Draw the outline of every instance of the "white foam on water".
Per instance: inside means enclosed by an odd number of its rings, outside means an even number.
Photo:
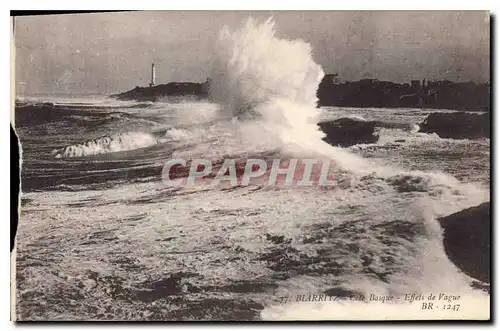
[[[303,253],[314,255],[316,246],[304,244],[301,238],[322,221],[329,230],[344,224],[356,226],[326,235],[321,247],[355,245],[359,250],[372,256],[371,268],[380,273],[389,272],[387,282],[375,278],[373,273],[360,273],[361,253],[348,251],[330,252],[332,260],[347,267],[336,274],[293,276],[277,283],[276,295],[319,294],[338,282],[343,288],[365,294],[398,295],[434,291],[444,291],[464,296],[460,312],[444,311],[421,312],[418,304],[382,304],[358,302],[319,302],[279,304],[263,301],[262,319],[375,319],[438,318],[481,317],[489,315],[489,296],[470,288],[469,279],[449,261],[443,249],[441,229],[436,218],[489,200],[489,191],[473,184],[462,183],[452,176],[439,172],[410,171],[396,167],[388,167],[322,141],[323,134],[316,125],[323,110],[316,108],[316,90],[324,71],[312,60],[311,47],[301,40],[284,40],[276,37],[272,20],[259,24],[250,19],[241,29],[233,32],[224,29],[219,38],[212,78],[211,96],[219,105],[197,103],[167,106],[164,110],[166,125],[172,126],[162,139],[187,145],[174,151],[172,158],[207,158],[277,150],[288,157],[309,155],[332,160],[339,177],[343,176],[345,183],[332,189],[306,188],[265,188],[247,187],[226,191],[181,188],[180,194],[168,192],[160,182],[134,183],[98,190],[30,192],[25,196],[34,201],[26,206],[20,231],[21,243],[42,242],[39,237],[47,234],[48,225],[63,251],[72,252],[76,242],[84,242],[92,231],[105,229],[116,232],[118,239],[97,247],[89,246],[82,252],[62,261],[60,267],[70,276],[87,278],[84,272],[92,267],[103,273],[119,273],[125,280],[132,274],[136,280],[155,279],[180,270],[197,272],[210,282],[273,278],[273,271],[252,258],[261,254],[267,244],[265,234],[279,234],[293,240],[291,245]],[[151,146],[158,142],[153,135],[142,131],[104,137],[69,146],[56,152],[60,158],[110,153]],[[141,261],[141,271],[125,271],[106,263],[104,257],[123,251]],[[422,225],[425,230],[407,240],[396,231],[388,233],[381,231],[388,221]],[[393,270],[379,257],[388,252],[394,257]],[[414,187],[410,192],[397,192],[396,185]],[[357,226],[366,231],[365,237],[357,238]],[[396,241],[389,247],[376,236]],[[76,205],[88,199],[81,207],[57,208],[63,205]],[[39,286],[44,284],[42,276],[33,281]],[[245,251],[241,255],[234,249],[236,245]],[[163,241],[175,233],[175,241]],[[136,216],[138,225],[128,226]],[[193,121],[204,126],[192,127]]]
[[[105,154],[133,150],[141,148],[149,147],[158,143],[157,139],[152,134],[144,132],[128,132],[126,133],[119,133],[114,135],[102,137],[79,144],[70,145],[62,149],[53,151],[54,157],[57,158],[62,158],[81,157],[101,154]]]
[[[416,203],[421,204],[420,208],[411,208],[416,221],[425,222],[427,236],[414,245],[419,249],[415,257],[409,257],[407,272],[393,275],[393,282],[383,285],[381,290],[400,294],[419,289],[447,289],[451,291],[465,291],[481,302],[483,307],[488,297],[471,290],[467,278],[445,257],[440,230],[436,218],[485,201],[489,199],[489,191],[473,184],[462,184],[452,176],[442,173],[429,173],[418,171],[409,171],[395,167],[389,167],[353,154],[345,149],[331,146],[321,140],[324,135],[316,124],[322,112],[316,108],[316,89],[323,76],[323,71],[312,59],[310,46],[302,40],[284,40],[276,37],[272,19],[260,25],[250,18],[241,29],[232,32],[226,27],[221,32],[217,47],[217,60],[213,71],[212,97],[221,104],[221,111],[228,118],[234,117],[243,122],[258,122],[260,126],[246,132],[245,139],[250,142],[262,140],[273,141],[285,154],[300,155],[311,152],[322,158],[332,159],[341,170],[350,172],[354,179],[369,176],[378,178],[378,182],[395,183],[409,181],[405,185],[420,185],[419,190],[427,193],[420,199],[404,203],[412,206]],[[299,303],[286,306],[268,307],[262,312],[262,317],[267,319],[325,317],[339,316],[350,319],[358,313],[365,318],[370,316],[370,312],[363,303],[354,303],[344,306],[345,310],[334,314],[321,303]],[[398,194],[389,186],[381,185],[386,195],[392,196],[392,201],[398,201]],[[386,308],[387,317],[395,317],[394,312],[399,311],[398,316],[403,316],[396,306]],[[374,284],[360,286],[354,289],[367,294]],[[429,135],[422,135],[423,139],[440,139]],[[408,134],[417,135],[415,126]],[[305,286],[306,282],[298,282],[297,286]],[[292,279],[284,286],[289,287],[293,283]]]

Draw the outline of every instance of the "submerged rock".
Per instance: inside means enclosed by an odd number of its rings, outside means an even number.
[[[445,217],[438,219],[444,231],[444,237],[443,241],[446,253],[451,261],[457,266],[466,274],[483,282],[490,283],[490,230],[491,226],[490,211],[490,201],[475,207],[469,208]]]
[[[463,112],[458,112],[456,113],[430,113],[423,123],[419,124],[420,128],[419,132],[428,133],[436,133],[442,138],[456,138],[454,139],[490,137],[490,114],[471,114]]]
[[[349,118],[341,118],[333,121],[321,122],[317,124],[326,135],[323,140],[328,143],[335,146],[347,147],[362,143],[374,143],[378,140],[378,136],[374,135],[375,125],[373,122],[360,121]]]

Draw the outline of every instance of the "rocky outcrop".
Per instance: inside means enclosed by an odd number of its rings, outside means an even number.
[[[362,143],[374,143],[378,140],[378,136],[374,134],[375,124],[376,123],[356,120],[349,118],[342,118],[332,121],[321,122],[317,124],[326,135],[323,139],[326,142],[332,145],[337,146],[346,147]]]
[[[490,283],[490,230],[491,226],[490,209],[490,203],[488,202],[475,207],[469,208],[445,217],[438,219],[444,231],[444,236],[443,241],[446,253],[450,260],[466,274],[483,282]]]
[[[201,98],[208,98],[208,87],[209,81],[203,83],[183,82],[172,82],[149,87],[141,87],[137,86],[133,89],[119,94],[112,95],[110,96],[120,100],[152,101],[156,101],[162,98],[170,96],[193,96]]]
[[[490,114],[473,114],[462,112],[457,112],[455,113],[431,113],[420,125],[420,132],[429,133],[436,133],[442,138],[456,138],[454,139],[490,137]]]
[[[412,80],[410,84],[406,83],[397,83],[375,79],[362,79],[358,81],[350,81],[340,82],[337,74],[326,74],[319,85],[317,93],[319,106],[358,107],[399,108],[452,109],[466,111],[490,111],[490,104],[491,88],[490,83],[452,82],[447,80],[441,81],[419,81]]]

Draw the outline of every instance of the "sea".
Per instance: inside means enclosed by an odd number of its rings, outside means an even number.
[[[490,200],[490,139],[443,139],[436,134],[418,133],[419,125],[431,112],[455,112],[450,110],[316,107],[316,90],[324,72],[313,60],[311,47],[306,42],[277,39],[272,21],[261,23],[250,20],[238,31],[221,30],[212,74],[214,87],[210,101],[190,98],[169,98],[156,102],[120,101],[104,95],[17,96],[15,129],[21,144],[21,202],[16,251],[16,316],[18,320],[160,320],[164,321],[233,320],[316,320],[447,319],[489,318],[490,295],[447,258],[443,245],[443,231],[436,219]],[[330,160],[338,186],[276,186],[262,185],[169,187],[161,178],[163,165],[169,159],[244,159],[249,157],[268,159],[314,158]],[[342,148],[325,143],[317,122],[347,117],[359,120],[405,124],[393,128],[377,128],[378,142]],[[441,298],[434,302],[438,309],[422,309],[432,295]]]

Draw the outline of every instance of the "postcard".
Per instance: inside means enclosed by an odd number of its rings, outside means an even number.
[[[490,98],[490,13],[486,11],[134,11],[12,16],[14,88],[12,124],[20,145],[20,185],[18,225],[12,259],[12,319],[19,321],[245,321],[490,320]]]

